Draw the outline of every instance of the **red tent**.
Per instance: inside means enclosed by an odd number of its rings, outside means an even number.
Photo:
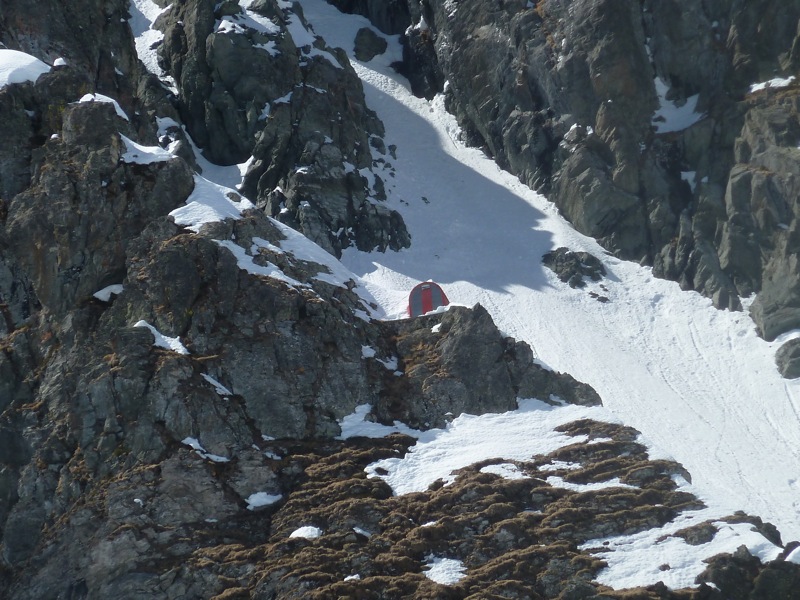
[[[439,307],[448,305],[449,301],[441,287],[436,283],[430,280],[417,285],[411,290],[407,309],[409,316],[414,317],[422,315]]]

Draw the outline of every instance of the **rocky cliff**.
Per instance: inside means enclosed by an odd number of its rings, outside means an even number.
[[[712,557],[694,589],[670,590],[662,585],[616,592],[595,579],[606,563],[592,540],[656,529],[703,504],[678,485],[688,474],[674,462],[650,459],[632,428],[583,418],[559,425],[563,447],[508,464],[489,459],[414,493],[396,495],[377,464],[404,455],[423,431],[445,426],[460,415],[515,410],[521,397],[590,408],[602,402],[592,388],[537,364],[528,345],[502,336],[483,307],[460,307],[414,320],[378,321],[370,295],[332,258],[347,247],[391,252],[412,243],[400,216],[383,205],[383,178],[395,176],[379,120],[366,104],[359,80],[342,51],[329,47],[306,26],[300,4],[274,0],[232,1],[188,0],[157,8],[158,64],[144,68],[131,30],[146,3],[92,0],[28,2],[9,0],[0,5],[0,42],[53,66],[33,80],[0,86],[0,469],[1,595],[18,599],[70,598],[789,598],[800,582],[800,571],[773,527],[743,513],[720,517],[667,535],[698,546],[726,527],[741,526],[780,548],[777,559],[760,561],[745,548]],[[733,308],[738,294],[762,290],[752,310],[767,337],[793,324],[793,280],[792,137],[796,114],[792,89],[747,93],[746,83],[779,63],[790,69],[792,32],[778,28],[763,46],[751,15],[736,3],[692,17],[704,43],[661,3],[584,2],[540,4],[475,2],[407,6],[400,2],[338,3],[367,14],[385,31],[408,33],[406,72],[424,94],[449,81],[448,95],[470,138],[531,184],[544,187],[574,223],[626,257],[646,260]],[[659,101],[653,77],[664,79],[669,103],[697,95],[703,118],[685,130],[660,134],[652,118]],[[434,557],[445,553],[469,566],[469,576],[445,587],[424,574]],[[405,432],[374,439],[341,435],[353,415],[376,425],[406,424]],[[205,179],[215,165],[241,165],[243,184],[234,190]],[[499,476],[499,467],[524,474],[517,479]],[[784,24],[794,5],[780,5]],[[695,186],[680,177],[693,169]]]

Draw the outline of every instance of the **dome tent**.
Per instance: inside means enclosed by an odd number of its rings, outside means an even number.
[[[449,301],[441,287],[435,282],[428,280],[417,285],[410,291],[407,312],[410,317],[414,317],[422,315],[434,310],[439,307],[448,305]]]

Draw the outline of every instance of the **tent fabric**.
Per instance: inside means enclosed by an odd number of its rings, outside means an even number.
[[[419,284],[412,289],[409,295],[408,314],[412,317],[420,316],[442,306],[448,306],[449,300],[440,286],[434,282],[430,281],[426,281]]]

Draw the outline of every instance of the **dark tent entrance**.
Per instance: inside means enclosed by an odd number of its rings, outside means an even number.
[[[448,305],[449,301],[441,287],[433,281],[427,281],[419,284],[412,289],[409,296],[408,311],[409,316],[414,317],[419,316],[432,311],[439,307]]]

